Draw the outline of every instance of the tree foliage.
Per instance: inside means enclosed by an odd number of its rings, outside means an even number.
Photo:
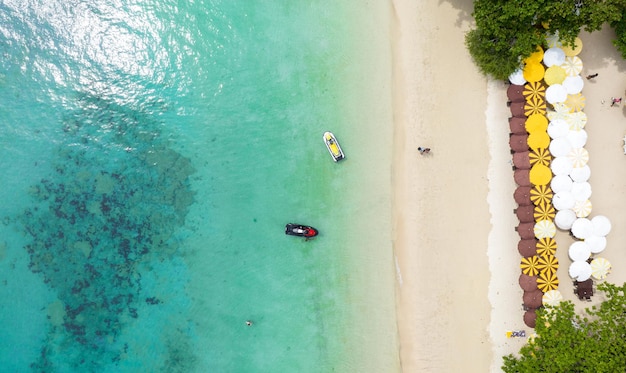
[[[519,356],[508,355],[504,357],[503,371],[507,373],[561,372],[583,372],[604,373],[623,372],[626,366],[626,284],[619,286],[607,283],[598,284],[599,291],[605,294],[606,300],[600,304],[586,309],[581,315],[575,312],[573,302],[561,302],[558,307],[549,307],[538,311],[537,321],[535,331],[538,336],[520,349]]]
[[[466,46],[481,71],[498,79],[505,79],[518,68],[522,66],[522,60],[532,54],[538,45],[544,46],[546,33],[559,33],[560,39],[571,46],[582,29],[590,32],[598,30],[607,22],[613,25],[624,23],[623,27],[626,31],[626,25],[623,14],[626,9],[626,0],[560,0],[474,0],[475,29],[469,31],[466,36]],[[626,35],[622,34],[625,40],[616,46],[626,54]]]

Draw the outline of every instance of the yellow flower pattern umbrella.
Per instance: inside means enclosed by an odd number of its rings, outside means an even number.
[[[562,294],[558,290],[554,289],[555,290],[549,290],[545,292],[542,298],[542,303],[545,305],[553,306],[557,306],[564,299]]]
[[[553,194],[552,190],[549,186],[545,185],[537,185],[532,188],[530,192],[530,198],[535,206],[544,203],[544,204],[551,203],[554,194]]]
[[[548,149],[546,148],[537,148],[532,150],[529,154],[530,164],[532,165],[537,164],[541,164],[547,166],[549,166],[552,159],[552,157]]]
[[[535,131],[530,133],[527,141],[528,147],[534,150],[537,149],[544,149],[549,147],[550,143],[550,138],[547,132],[543,131]]]
[[[546,69],[544,76],[544,80],[546,84],[550,85],[563,83],[567,75],[566,71],[559,65],[554,65]]]
[[[537,255],[541,256],[550,255],[554,256],[556,253],[557,245],[555,240],[551,237],[547,237],[539,239],[536,245],[537,251]]]
[[[559,38],[558,31],[556,33],[552,34],[547,34],[546,37],[546,41],[548,48],[559,47],[563,46]],[[545,24],[543,28],[547,28]]]
[[[601,280],[606,278],[610,272],[611,268],[611,263],[607,259],[603,258],[594,258],[590,264],[592,271],[592,276],[596,279]]]
[[[538,131],[547,131],[548,125],[549,124],[547,119],[544,115],[538,114],[535,114],[528,116],[526,121],[525,126],[526,131],[530,133]]]
[[[546,255],[544,256],[540,256],[537,263],[537,267],[540,273],[544,273],[549,272],[556,273],[557,270],[559,266],[558,260],[556,256],[552,255]]]
[[[543,79],[545,71],[544,66],[538,62],[530,61],[523,67],[523,77],[529,82],[537,82]]]
[[[530,183],[536,186],[544,186],[550,183],[552,177],[552,173],[551,169],[547,166],[539,164],[535,164],[535,165],[531,167],[529,174]]]
[[[525,116],[529,117],[530,116],[536,114],[545,115],[546,111],[546,104],[544,100],[540,98],[527,99],[527,100],[524,106],[524,110]]]
[[[583,66],[582,60],[579,57],[575,56],[567,56],[565,59],[564,63],[560,65],[566,72],[567,76],[574,76],[578,75],[582,72]]]
[[[590,214],[592,210],[592,205],[591,201],[588,199],[584,201],[576,201],[573,208],[572,209],[575,213],[577,217],[582,218],[588,217]]]
[[[567,158],[571,161],[574,168],[578,168],[583,167],[588,163],[589,159],[589,153],[585,148],[581,147],[579,148],[575,148],[571,149],[569,153],[567,154]]]
[[[556,213],[554,207],[549,203],[542,203],[534,207],[534,217],[535,221],[544,220],[549,220],[553,221],[555,217]]]
[[[530,276],[536,276],[539,272],[537,268],[538,258],[536,255],[534,256],[522,258],[520,265],[520,267],[522,271],[522,273],[526,274]]]
[[[569,124],[571,130],[575,131],[580,130],[584,128],[587,122],[587,118],[586,114],[582,111],[578,111],[578,112],[571,113],[565,117],[566,122]]]
[[[553,221],[547,220],[541,220],[536,222],[533,229],[536,238],[540,239],[549,237],[553,238],[556,233],[556,227]]]
[[[584,109],[585,105],[585,97],[580,93],[579,93],[572,95],[568,95],[565,104],[568,108],[569,107],[571,112],[578,112]]]
[[[531,82],[526,84],[522,93],[524,97],[528,100],[533,99],[544,99],[545,95],[545,91],[546,87],[541,81],[537,82]]]
[[[566,56],[572,56],[570,57],[576,56],[582,51],[583,45],[582,40],[578,37],[576,37],[573,47],[569,45],[563,45],[562,48],[565,53]]]
[[[555,272],[542,272],[537,279],[537,285],[540,290],[545,293],[549,291],[558,289],[559,281],[557,277]]]

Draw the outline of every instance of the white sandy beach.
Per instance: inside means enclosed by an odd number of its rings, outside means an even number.
[[[395,0],[394,75],[395,151],[393,159],[394,218],[394,248],[397,266],[397,305],[402,367],[404,372],[501,372],[502,356],[519,350],[525,339],[506,339],[505,331],[521,329],[533,333],[523,322],[522,292],[518,284],[520,255],[517,251],[518,236],[514,229],[518,222],[514,214],[513,192],[515,188],[508,144],[508,118],[510,114],[506,105],[506,84],[498,81],[489,81],[479,73],[464,45],[464,35],[471,25],[472,2],[466,1],[421,2],[408,0]],[[585,81],[585,88],[588,141],[586,147],[590,155],[593,215],[604,215],[610,218],[614,229],[609,235],[607,249],[600,255],[613,262],[613,270],[607,281],[620,284],[626,281],[626,270],[620,267],[626,260],[626,232],[620,230],[626,223],[623,211],[626,207],[626,161],[622,139],[626,133],[626,107],[609,107],[611,97],[626,96],[626,64],[611,44],[612,30],[606,28],[601,32],[580,35],[585,47],[580,56],[586,66],[582,74],[599,73],[594,82]],[[568,268],[567,248],[573,241],[565,231],[556,236],[558,246],[560,291],[580,309],[591,304],[574,299]],[[417,150],[418,145],[432,148],[431,154],[421,156]]]

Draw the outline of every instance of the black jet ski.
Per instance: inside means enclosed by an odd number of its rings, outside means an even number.
[[[319,231],[313,227],[304,225],[290,223],[285,226],[285,233],[288,235],[303,237],[308,238],[312,238],[318,235]]]

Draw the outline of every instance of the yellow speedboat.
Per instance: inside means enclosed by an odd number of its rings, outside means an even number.
[[[335,162],[337,162],[345,158],[345,156],[336,138],[332,132],[326,131],[323,136],[324,142],[332,157]]]

